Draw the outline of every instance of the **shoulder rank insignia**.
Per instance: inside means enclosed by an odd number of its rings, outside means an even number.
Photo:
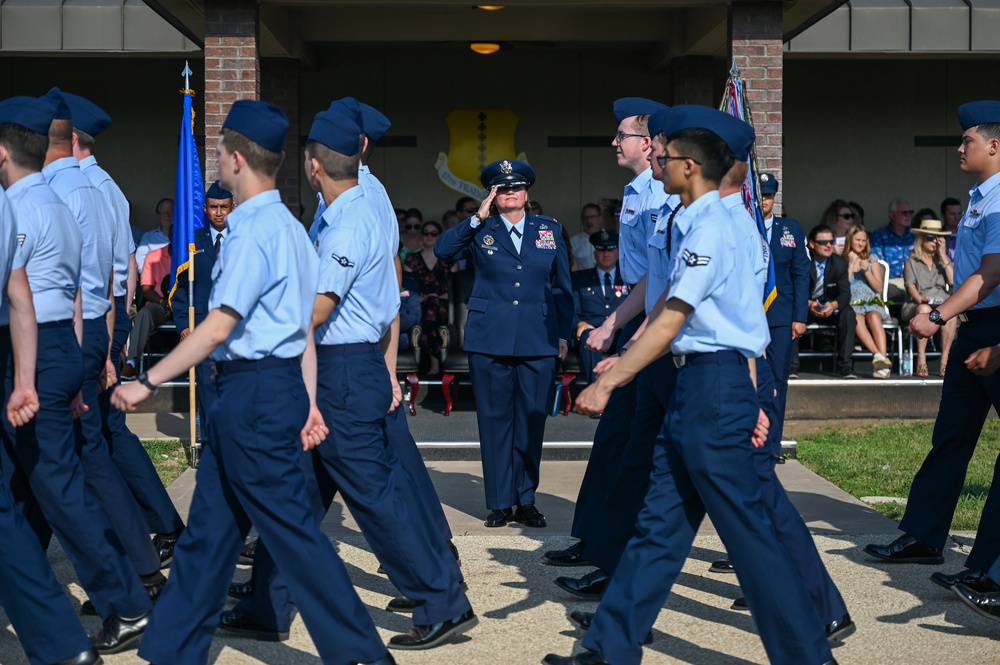
[[[354,267],[355,263],[350,261],[346,256],[339,256],[335,253],[331,253],[331,257],[343,267],[348,268]]]
[[[657,221],[658,217],[658,213],[654,213],[651,213],[651,222],[655,224]]]
[[[23,246],[23,244],[26,238],[26,234],[17,234],[17,239],[19,246]]]
[[[492,235],[486,235],[483,239],[483,243],[488,246],[490,246],[494,244],[495,240]]]
[[[710,262],[710,257],[704,256],[700,256],[688,250],[684,250],[682,256],[687,266],[691,267],[708,265]]]

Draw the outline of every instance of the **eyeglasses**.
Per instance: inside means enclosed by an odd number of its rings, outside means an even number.
[[[822,246],[826,246],[834,244],[835,240],[829,239],[831,240],[813,240],[814,244]]]
[[[656,158],[657,162],[660,167],[665,167],[668,161],[677,160],[690,160],[696,164],[701,165],[701,162],[693,158],[686,156],[679,156],[661,155]]]
[[[478,208],[472,207],[468,208],[463,208],[462,211],[463,212],[467,214],[473,214],[477,212],[478,212]]]
[[[899,210],[895,211],[896,214],[900,214],[906,216],[912,216],[915,212],[911,209],[907,210]]]
[[[846,213],[841,213],[837,216],[840,218],[847,219],[849,220],[854,219],[855,216],[853,212],[848,212]]]
[[[421,224],[405,224],[404,227],[405,230],[417,230],[421,228]]]
[[[642,138],[649,136],[646,134],[628,134],[618,131],[615,137],[615,142],[619,144],[623,142],[626,138],[635,138],[633,137]]]
[[[433,236],[435,237],[440,235],[439,231],[433,230],[422,231],[422,236]]]

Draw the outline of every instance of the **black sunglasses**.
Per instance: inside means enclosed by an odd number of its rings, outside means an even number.
[[[422,225],[418,224],[407,224],[403,227],[407,230],[413,230],[420,229]]]
[[[849,212],[847,213],[841,213],[837,216],[844,219],[852,219],[856,218],[853,212]]]
[[[657,162],[661,167],[665,167],[668,161],[675,160],[690,160],[696,164],[701,165],[701,162],[697,160],[690,157],[684,156],[676,156],[662,155],[657,157]]]
[[[477,212],[478,212],[478,208],[464,208],[463,207],[462,212],[469,214],[473,214]]]
[[[834,244],[835,240],[814,240],[813,242],[818,245],[825,246]]]
[[[434,230],[427,230],[422,232],[422,235],[427,236],[439,236],[440,234],[438,231]]]

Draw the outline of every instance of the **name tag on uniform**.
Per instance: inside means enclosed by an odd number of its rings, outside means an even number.
[[[534,242],[537,249],[556,249],[556,245],[553,230],[543,230],[539,229],[539,238]]]

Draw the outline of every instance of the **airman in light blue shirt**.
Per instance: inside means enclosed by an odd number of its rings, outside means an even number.
[[[760,234],[757,225],[744,204],[741,191],[721,197],[721,202],[730,212],[747,245],[747,253],[750,258],[756,282],[760,288],[762,301],[767,277],[767,257],[769,253],[769,246]]]
[[[11,271],[25,266],[19,255],[16,228],[16,222],[13,209],[3,189],[0,187],[0,284],[6,284]],[[4,318],[1,325],[6,325],[8,321],[8,303],[5,289],[0,289],[0,302],[2,306]]]
[[[42,173],[50,186],[69,208],[77,221],[83,238],[82,269],[83,318],[87,321],[105,316],[111,308],[110,288],[114,262],[111,211],[104,197],[83,173],[76,158],[71,156],[56,159],[43,168]]]
[[[209,301],[210,311],[227,305],[241,317],[227,340],[212,353],[211,358],[217,361],[245,359],[257,360],[269,357],[293,358],[303,354],[318,281],[318,259],[304,229],[284,205],[277,190],[269,190],[242,202],[227,218],[229,233],[212,273],[214,285]]]
[[[135,254],[136,249],[129,224],[130,206],[123,192],[113,179],[97,162],[96,157],[90,155],[80,160],[80,168],[90,181],[105,197],[111,210],[114,224],[113,230],[114,284],[114,297],[122,297],[126,295],[129,276],[129,265],[131,255]]]
[[[747,289],[746,285],[754,282],[753,266],[744,241],[746,234],[737,225],[729,211],[721,202],[717,190],[703,195],[675,217],[673,225],[671,287],[666,299],[677,298],[694,308],[671,345],[674,354],[706,353],[729,349],[738,350],[746,359],[762,356],[770,338],[759,289]]]
[[[37,323],[43,323],[73,320],[76,294],[81,285],[81,251],[83,240],[79,226],[69,209],[46,183],[42,174],[36,172],[20,179],[9,187],[7,196],[16,214],[17,237],[20,242],[20,253],[25,265],[32,292]],[[2,324],[8,321],[8,313],[5,306],[2,315]]]
[[[970,190],[970,203],[959,225],[954,264],[955,291],[973,273],[980,269],[982,257],[988,254],[1000,254],[1000,172],[987,179]],[[1000,306],[1000,287],[997,287],[985,298],[969,309],[979,309]]]
[[[648,262],[646,245],[658,220],[659,213],[667,198],[661,183],[653,180],[651,167],[635,176],[625,189],[619,222],[620,248],[619,268],[624,282],[631,285],[637,283],[648,270]]]

